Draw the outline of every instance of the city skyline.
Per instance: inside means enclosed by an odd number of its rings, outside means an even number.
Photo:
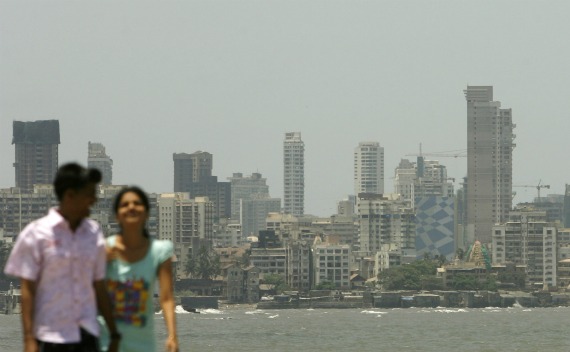
[[[517,147],[513,152],[513,185],[549,184],[551,188],[541,194],[562,194],[568,181],[563,144],[570,125],[567,91],[569,50],[562,43],[570,25],[563,16],[570,10],[570,4],[555,1],[548,4],[524,3],[514,7],[507,1],[485,2],[465,13],[464,4],[380,3],[307,2],[302,4],[278,2],[245,6],[235,3],[149,4],[144,8],[127,1],[119,4],[76,4],[4,1],[0,6],[0,156],[0,189],[13,186],[14,146],[10,144],[12,122],[58,119],[62,130],[58,162],[77,161],[85,164],[88,141],[101,142],[113,159],[113,184],[138,184],[150,192],[169,192],[172,188],[172,154],[207,151],[216,157],[213,173],[223,180],[236,172],[264,174],[272,196],[283,198],[282,138],[286,131],[301,131],[305,145],[305,213],[326,216],[335,212],[337,202],[353,192],[353,147],[363,140],[379,141],[385,152],[385,191],[392,192],[394,169],[407,154],[417,153],[421,142],[426,153],[467,149],[464,89],[469,85],[490,85],[503,105],[513,109]],[[447,166],[448,176],[460,181],[468,172],[465,158],[432,158]],[[535,198],[536,189],[519,188],[512,204]],[[210,19],[221,17],[225,24],[223,28]]]

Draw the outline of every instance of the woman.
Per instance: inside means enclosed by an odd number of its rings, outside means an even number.
[[[155,351],[154,313],[153,302],[154,283],[157,277],[160,284],[159,298],[168,334],[165,346],[167,352],[178,352],[175,316],[175,305],[172,287],[172,263],[173,247],[171,241],[154,240],[149,237],[145,227],[149,214],[149,201],[144,191],[137,187],[129,187],[121,190],[115,198],[114,211],[120,227],[120,234],[107,238],[108,255],[107,272],[107,289],[113,308],[113,314],[120,334],[110,335],[111,341],[120,339],[119,348],[121,352],[138,352]],[[100,345],[107,346],[106,342]]]

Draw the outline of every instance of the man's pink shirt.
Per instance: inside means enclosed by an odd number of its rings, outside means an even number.
[[[106,266],[105,241],[99,226],[94,220],[84,219],[74,233],[72,232],[67,222],[56,209],[52,208],[46,216],[29,224],[19,235],[4,270],[6,274],[37,282],[34,306],[34,331],[36,338],[42,341],[54,343],[71,343],[80,341],[79,327],[83,328],[92,334],[98,336],[99,332],[95,294],[93,282],[104,279]]]

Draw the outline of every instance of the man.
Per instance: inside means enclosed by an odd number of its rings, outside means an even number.
[[[95,169],[86,169],[74,162],[62,166],[58,169],[54,182],[54,189],[59,202],[59,207],[50,209],[48,215],[29,224],[19,235],[5,267],[5,273],[21,278],[21,296],[24,351],[29,352],[46,351],[69,351],[94,352],[99,351],[98,344],[99,327],[97,321],[97,306],[104,317],[111,332],[112,340],[109,351],[117,351],[120,337],[113,321],[109,302],[104,283],[106,259],[105,242],[100,228],[96,222],[87,218],[90,213],[90,208],[96,200],[96,186],[101,180],[101,173]]]

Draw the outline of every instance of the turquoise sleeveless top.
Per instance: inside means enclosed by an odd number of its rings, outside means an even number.
[[[159,266],[173,255],[173,243],[165,240],[151,240],[150,247],[146,255],[139,261],[130,263],[120,259],[116,259],[107,263],[106,278],[107,291],[113,308],[113,315],[118,329],[122,336],[120,347],[120,352],[151,352],[156,351],[156,345],[154,327],[154,315],[153,296],[155,283]],[[109,342],[107,329],[101,329],[101,335],[100,339],[102,350],[106,351]],[[111,247],[115,245],[116,236],[109,236],[107,240],[107,246]]]

